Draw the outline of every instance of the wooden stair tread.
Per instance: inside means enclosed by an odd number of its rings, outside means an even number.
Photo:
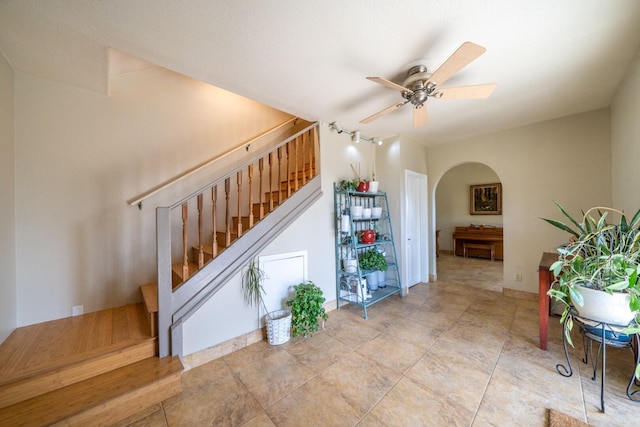
[[[85,314],[81,316],[66,318],[18,328],[0,346],[0,358],[3,362],[0,366],[0,386],[10,382],[56,370],[105,353],[121,350],[139,343],[155,349],[156,342],[149,334],[144,305],[140,303]],[[111,330],[95,328],[96,324],[103,324],[102,317],[110,320]],[[79,340],[85,340],[84,346],[72,343]]]
[[[102,348],[89,354],[78,354],[73,358],[69,358],[56,365],[52,365],[38,370],[34,369],[23,372],[18,372],[11,378],[7,378],[0,386],[0,408],[76,383],[125,365],[152,357],[157,356],[157,339],[149,338],[144,341],[123,342],[112,346],[112,348]]]
[[[183,367],[178,357],[158,359],[154,356],[77,383],[16,404],[0,409],[0,425],[46,425],[63,421],[69,425],[83,425],[91,424],[116,422],[132,414],[131,410],[140,410],[181,392],[181,374]],[[128,412],[123,410],[127,405],[131,407]]]
[[[182,263],[172,264],[172,275],[173,281],[172,285],[174,289],[179,285],[184,282],[183,273],[182,269],[183,265]],[[189,277],[196,273],[199,269],[197,264],[189,261],[188,265]]]
[[[140,287],[147,310],[150,313],[158,313],[158,300],[157,283],[150,283],[146,284],[140,286]]]

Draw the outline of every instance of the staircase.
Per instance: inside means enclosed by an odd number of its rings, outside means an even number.
[[[0,416],[0,426],[87,425],[108,425],[124,419],[181,392],[182,365],[178,357],[157,358],[157,340],[147,333],[149,326],[142,303],[24,327],[16,329],[0,347]]]
[[[235,162],[221,161],[220,176],[204,187],[173,205],[156,209],[156,230],[158,278],[157,284],[146,284],[141,288],[151,327],[151,332],[159,337],[159,356],[182,355],[182,324],[246,265],[250,259],[275,238],[317,200],[322,196],[320,179],[318,125],[300,120],[288,130],[289,137],[251,148],[252,152]],[[176,230],[181,230],[180,237],[176,236]]]
[[[16,329],[0,347],[0,426],[87,425],[109,425],[120,421],[181,392],[182,323],[211,297],[253,257],[321,196],[319,169],[317,124],[304,123],[291,129],[291,135],[280,142],[263,147],[237,163],[225,164],[221,178],[172,206],[157,209],[158,282],[141,285],[144,302]],[[182,227],[181,240],[171,243],[171,232],[178,220]],[[209,215],[205,214],[205,194],[210,196]],[[174,252],[180,252],[180,259],[174,259]]]

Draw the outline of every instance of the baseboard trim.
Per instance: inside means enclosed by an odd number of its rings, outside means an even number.
[[[182,359],[185,372],[229,354],[248,346],[258,342],[267,340],[265,327],[252,331],[226,341],[185,356]],[[332,301],[326,302],[323,305],[327,313],[337,308],[337,300]]]
[[[526,291],[519,290],[508,288],[503,288],[503,295],[509,297],[518,299],[534,301],[538,301],[538,294]]]

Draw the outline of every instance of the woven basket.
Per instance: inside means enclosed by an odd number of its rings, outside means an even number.
[[[291,324],[291,320],[292,316],[290,312],[286,310],[277,310],[279,311],[270,312],[265,316],[267,333],[268,343],[271,345],[279,345],[288,342],[290,338]]]

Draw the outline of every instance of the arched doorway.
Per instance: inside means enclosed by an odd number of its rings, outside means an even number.
[[[438,241],[440,255],[436,260],[438,281],[451,281],[502,293],[504,272],[502,259],[493,261],[479,258],[454,256],[453,233],[456,227],[473,225],[499,228],[503,228],[503,214],[471,214],[470,186],[500,183],[500,179],[493,169],[482,163],[469,162],[458,165],[445,172],[435,188],[435,225],[439,235]]]

